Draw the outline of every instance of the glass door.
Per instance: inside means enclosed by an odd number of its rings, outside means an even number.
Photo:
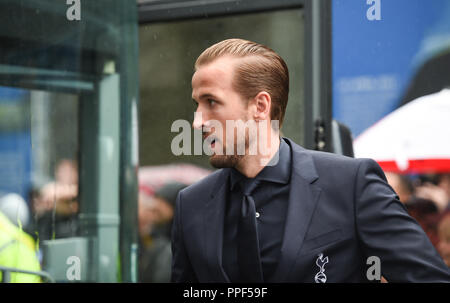
[[[18,229],[28,235],[40,266],[38,269],[46,271],[57,281],[109,282],[136,280],[136,236],[134,224],[136,216],[136,168],[138,164],[137,153],[137,114],[132,112],[137,106],[137,21],[136,2],[132,0],[94,1],[81,1],[80,5],[57,0],[18,1],[4,0],[0,5],[0,212],[2,203],[9,206],[2,211]],[[0,250],[0,265],[28,270],[21,260],[2,259]]]

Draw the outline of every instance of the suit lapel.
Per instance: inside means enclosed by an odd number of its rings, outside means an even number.
[[[227,195],[229,169],[223,169],[221,174],[218,177],[205,204],[205,210],[204,227],[206,246],[206,254],[209,276],[212,280],[208,282],[230,282],[222,266],[223,229],[226,199]]]
[[[318,177],[314,166],[312,157],[302,148],[294,143],[290,140],[286,139],[287,143],[291,146],[292,164],[288,210],[287,214],[279,263],[274,276],[274,282],[281,282],[286,280],[296,261],[299,252],[301,248],[311,219],[317,204],[321,189],[312,184]]]
[[[285,282],[297,259],[297,256],[301,248],[309,225],[320,195],[321,189],[312,183],[318,178],[313,162],[312,158],[305,150],[288,139],[285,139],[291,148],[292,168],[290,186],[289,203],[284,232],[279,264],[275,273],[273,281],[265,281],[268,282]],[[220,282],[218,283],[230,282],[222,266],[223,229],[226,199],[229,186],[229,169],[223,169],[221,173],[218,177],[205,203],[204,222],[205,243],[208,271],[211,282]]]

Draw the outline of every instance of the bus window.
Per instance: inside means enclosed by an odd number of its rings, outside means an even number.
[[[38,267],[25,268],[18,255],[15,260],[0,254],[0,274],[4,267],[35,271],[44,270],[56,281],[109,282],[134,281],[136,245],[136,190],[137,142],[132,126],[136,124],[137,92],[137,45],[137,13],[135,0],[115,0],[83,1],[81,6],[53,0],[19,1],[6,0],[0,3],[0,212],[22,232],[27,234],[27,247],[37,252]],[[12,282],[16,280],[13,272],[9,276]]]

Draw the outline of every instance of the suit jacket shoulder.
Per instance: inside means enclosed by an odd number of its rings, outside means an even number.
[[[181,200],[188,200],[191,206],[197,206],[201,207],[204,202],[211,197],[212,192],[216,186],[224,183],[229,172],[229,169],[219,169],[195,183],[187,187],[180,191]]]

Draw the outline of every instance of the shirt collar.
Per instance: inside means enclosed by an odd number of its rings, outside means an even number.
[[[291,161],[291,156],[290,149],[289,145],[285,142],[283,138],[280,138],[280,145],[278,151],[270,161],[269,163],[273,161],[278,157],[278,161],[275,165],[269,166],[265,166],[260,172],[254,179],[276,183],[284,184],[288,183],[290,179]],[[230,176],[230,189],[233,190],[236,184],[242,180],[247,178],[243,175],[236,169],[232,168]]]

